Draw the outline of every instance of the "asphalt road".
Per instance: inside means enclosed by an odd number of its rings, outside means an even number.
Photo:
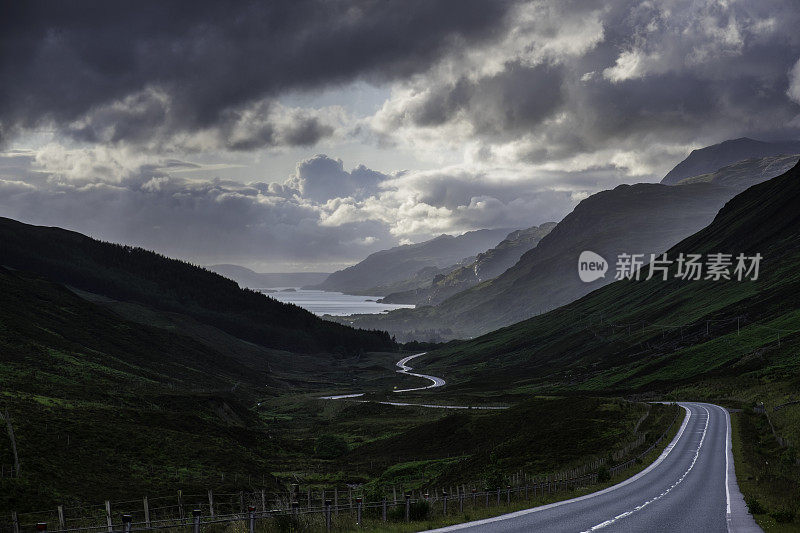
[[[585,496],[479,521],[442,528],[433,531],[494,532],[614,532],[755,532],[761,531],[747,511],[736,481],[730,445],[730,419],[727,411],[715,404],[679,403],[688,411],[678,434],[654,463],[638,474],[614,486]]]
[[[433,376],[411,372],[412,368],[406,365],[408,362],[420,356],[425,355],[426,352],[421,353],[405,357],[396,363],[399,368],[398,373],[401,373],[429,380],[433,383],[426,386],[406,389],[394,390],[395,393],[409,392],[413,391],[422,390],[440,387],[445,385],[445,380],[441,378]]]

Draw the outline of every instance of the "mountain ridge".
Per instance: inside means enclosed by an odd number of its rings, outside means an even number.
[[[386,329],[403,340],[445,340],[480,335],[566,304],[611,281],[608,276],[587,284],[579,281],[575,265],[579,254],[587,249],[607,258],[614,258],[620,253],[660,253],[709,224],[726,202],[755,182],[763,181],[775,175],[765,171],[761,160],[746,160],[696,182],[668,185],[652,183],[624,184],[595,194],[585,199],[533,248],[524,254],[517,263],[499,276],[454,295],[435,306],[393,311],[379,316],[357,315],[332,319],[353,326]],[[797,156],[779,159],[785,164]],[[777,171],[785,167],[776,165],[770,171]]]
[[[432,280],[435,275],[448,272],[463,262],[496,245],[513,229],[502,228],[475,230],[456,236],[444,234],[420,243],[402,245],[373,253],[359,263],[333,273],[323,282],[308,288],[378,296],[384,296],[393,292],[410,289],[406,280],[414,279],[412,285],[421,286]]]
[[[778,343],[775,332],[796,331],[800,306],[800,212],[796,208],[800,199],[800,162],[787,173],[747,189],[725,204],[709,225],[669,248],[668,256],[674,260],[680,253],[763,255],[758,280],[679,280],[673,263],[668,279],[622,280],[600,288],[574,302],[553,311],[492,332],[471,341],[460,342],[429,353],[430,370],[448,373],[454,386],[485,387],[499,386],[510,372],[516,377],[518,385],[559,388],[624,392],[669,388],[703,379],[751,378],[740,386],[757,386],[760,377],[783,380],[785,387],[774,392],[788,392],[799,379],[783,369],[797,366],[797,349],[800,339],[797,334],[783,333]]]
[[[724,167],[746,159],[767,157],[800,153],[800,141],[793,140],[770,142],[754,140],[746,137],[735,139],[727,140],[720,143],[692,151],[684,160],[679,163],[659,182],[668,185],[674,185],[687,178],[713,172]]]
[[[557,223],[549,222],[540,225],[512,232],[502,241],[494,247],[478,255],[473,262],[453,269],[449,272],[436,275],[429,285],[407,291],[389,294],[379,301],[386,303],[394,303],[424,305],[437,305],[449,297],[501,274],[516,263],[524,253],[536,246],[544,236],[548,234]]]
[[[331,273],[313,272],[262,273],[260,273],[239,265],[231,264],[216,264],[205,267],[210,270],[235,281],[240,285],[252,289],[282,287],[294,287],[310,285],[322,282]]]

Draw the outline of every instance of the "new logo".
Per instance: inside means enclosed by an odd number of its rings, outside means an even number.
[[[591,251],[584,251],[579,255],[578,266],[578,272],[580,279],[584,282],[588,283],[604,277],[608,269],[608,262],[601,256]]]

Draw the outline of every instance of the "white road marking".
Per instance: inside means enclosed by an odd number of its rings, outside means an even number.
[[[429,531],[428,533],[440,533],[454,531],[488,524],[504,520],[512,519],[534,513],[596,497],[616,490],[636,481],[647,474],[661,464],[667,457],[682,437],[692,415],[690,410],[682,406],[686,411],[686,415],[682,424],[678,432],[671,442],[657,459],[645,469],[633,476],[615,485],[590,494],[541,506],[481,520],[453,525]]]
[[[729,462],[729,457],[732,453],[731,424],[728,412],[724,408],[720,407],[724,412],[726,419],[726,450],[725,454],[726,464],[725,478],[726,500],[727,505],[726,510],[727,517],[730,517],[731,513],[731,500],[729,484],[729,471],[730,467]]]
[[[703,406],[698,406],[706,411],[707,416],[704,428],[702,432],[702,436],[692,461],[688,468],[679,479],[668,488],[660,494],[651,499],[646,501],[632,509],[594,526],[581,533],[589,533],[606,527],[637,512],[654,502],[659,500],[668,494],[685,479],[694,467],[698,458],[706,436],[711,413]]]
[[[364,396],[364,393],[356,393],[354,394],[347,394],[331,396],[320,397],[319,399],[328,400],[337,400],[341,399],[354,398]]]
[[[423,404],[399,402],[380,401],[375,403],[386,405],[397,406],[426,407],[431,408],[454,409],[488,410],[501,410],[508,409],[508,406],[463,406],[449,405],[427,404]]]

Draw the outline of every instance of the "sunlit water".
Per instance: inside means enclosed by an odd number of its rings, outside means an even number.
[[[361,296],[349,295],[338,292],[332,292],[317,290],[310,290],[295,288],[294,292],[283,290],[287,288],[274,288],[270,289],[257,289],[282,302],[292,303],[304,308],[318,315],[331,315],[342,316],[354,314],[378,313],[401,308],[413,308],[415,305],[391,304],[382,304],[375,301],[381,298],[380,296]],[[268,292],[272,290],[278,292]]]

